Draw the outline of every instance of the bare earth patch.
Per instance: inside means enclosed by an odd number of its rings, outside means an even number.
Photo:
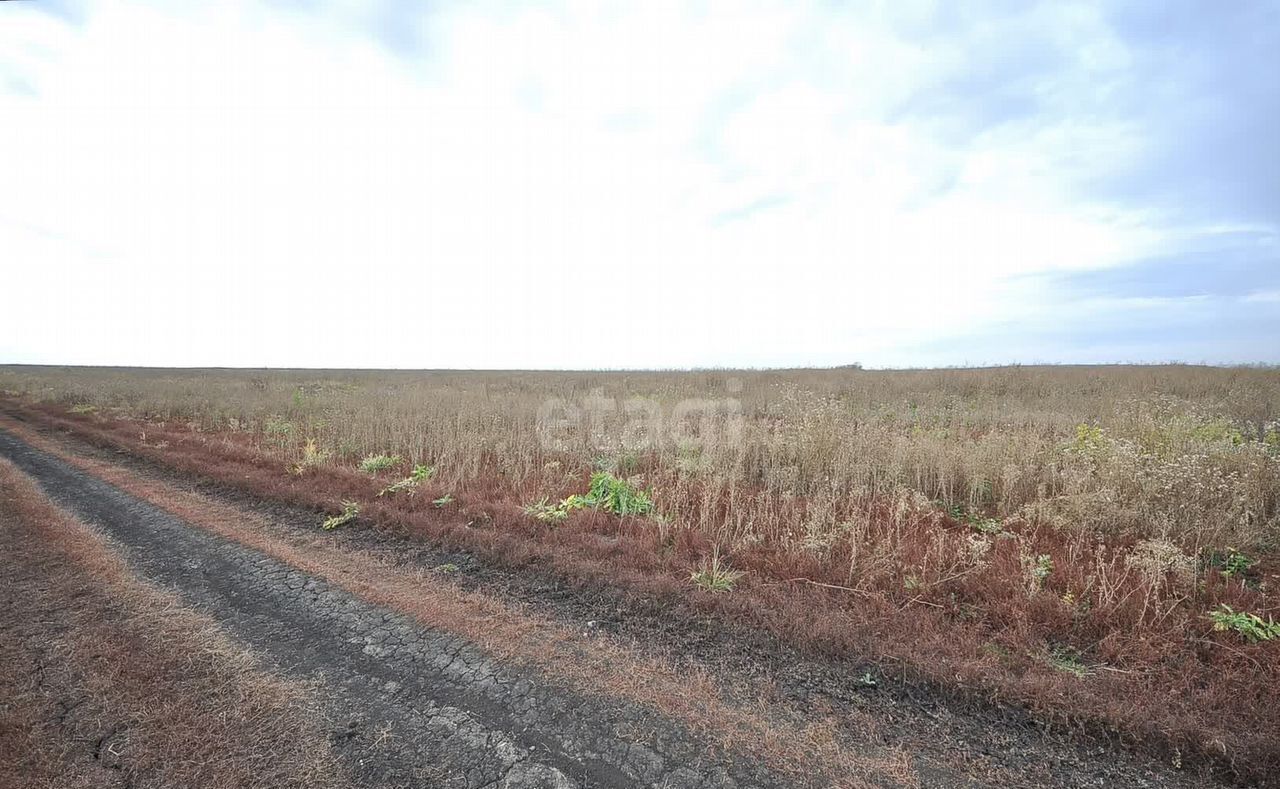
[[[0,462],[0,666],[0,785],[14,787],[336,787],[348,785],[305,687],[267,673],[252,657],[229,641],[209,618],[182,606],[175,596],[137,580],[100,537],[50,503],[36,486],[8,461]]]

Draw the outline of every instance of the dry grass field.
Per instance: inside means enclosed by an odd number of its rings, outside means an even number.
[[[884,371],[534,372],[263,371],[0,367],[0,385],[9,414],[250,492],[372,525],[587,583],[670,599],[761,628],[814,652],[872,659],[925,682],[1014,701],[1047,716],[1139,742],[1174,760],[1205,758],[1249,776],[1280,758],[1280,715],[1269,697],[1280,678],[1280,550],[1280,369],[1169,365]]]
[[[847,502],[885,496],[913,505],[937,501],[1000,518],[1015,518],[1069,530],[1170,540],[1192,552],[1223,546],[1264,547],[1277,540],[1280,436],[1280,370],[1272,368],[1142,367],[1115,366],[886,371],[863,370],[665,373],[226,371],[8,367],[0,371],[0,389],[85,412],[181,424],[204,432],[233,434],[293,462],[313,441],[324,462],[350,466],[369,454],[396,454],[408,464],[427,463],[456,485],[489,473],[518,488],[554,483],[557,470],[606,463],[644,470],[680,513],[680,526],[704,532],[725,545],[762,540],[790,549],[833,541],[848,522]],[[601,399],[602,425],[551,437],[539,429],[540,410],[555,400],[580,406]],[[697,433],[703,411],[691,413],[682,432],[673,422],[674,406],[690,400],[709,403],[718,423],[727,425],[731,400],[742,415],[738,434],[701,442]],[[627,409],[654,408],[666,419],[657,429],[626,429]],[[738,504],[723,511],[689,506],[693,488],[701,499],[718,493]],[[804,520],[778,517],[799,496],[807,500]]]

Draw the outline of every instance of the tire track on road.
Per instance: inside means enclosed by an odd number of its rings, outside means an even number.
[[[133,568],[143,577],[177,591],[191,604],[212,616],[232,635],[288,673],[321,680],[331,717],[346,722],[332,733],[336,743],[366,782],[382,785],[422,784],[473,789],[484,787],[741,787],[786,785],[761,766],[730,757],[698,741],[678,724],[635,705],[584,696],[547,686],[530,673],[502,666],[457,635],[426,629],[407,616],[363,602],[346,591],[254,550],[197,528],[0,431],[0,452],[40,483],[53,500],[114,539]]]

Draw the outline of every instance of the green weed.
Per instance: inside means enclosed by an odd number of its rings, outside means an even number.
[[[713,550],[712,557],[708,560],[704,559],[701,565],[691,573],[690,580],[703,590],[717,593],[731,591],[738,580],[744,576],[745,572],[733,569],[719,559],[718,548]]]
[[[1082,453],[1096,452],[1106,448],[1108,441],[1106,435],[1101,427],[1085,423],[1081,423],[1076,425],[1076,437],[1070,448],[1074,451]]]
[[[981,648],[982,652],[990,655],[1001,661],[1006,661],[1012,658],[1013,654],[1009,649],[995,642],[985,642]]]
[[[331,530],[348,524],[355,520],[359,513],[359,506],[357,502],[351,501],[342,501],[343,511],[341,514],[329,517],[322,524],[321,528],[325,530]]]
[[[560,506],[566,513],[595,506],[595,502],[590,496],[574,494],[561,501]]]
[[[371,454],[365,457],[360,461],[359,466],[360,470],[371,474],[375,474],[396,467],[402,463],[401,457],[397,455]]]
[[[626,481],[618,478],[607,472],[598,472],[592,475],[590,489],[585,501],[591,506],[620,515],[643,515],[651,513],[654,509],[654,504],[648,491],[637,489]]]
[[[377,495],[380,497],[393,495],[404,492],[413,492],[423,482],[429,480],[435,471],[435,467],[423,465],[416,465],[413,472],[410,476],[384,487]]]
[[[1280,624],[1269,618],[1265,621],[1255,614],[1236,611],[1226,604],[1220,604],[1219,610],[1207,612],[1207,616],[1213,623],[1214,631],[1233,631],[1240,635],[1248,642],[1253,643],[1280,638]]]
[[[420,482],[429,480],[436,473],[436,467],[419,464],[414,467],[411,477]]]
[[[561,504],[551,504],[547,496],[537,502],[527,505],[523,508],[525,513],[542,522],[555,524],[563,522],[568,517],[569,511]]]
[[[1247,576],[1250,570],[1256,563],[1256,559],[1229,547],[1224,551],[1215,551],[1209,554],[1206,563],[1210,566],[1218,569],[1225,578],[1243,578]]]
[[[675,464],[677,469],[686,474],[696,474],[705,470],[708,464],[701,445],[680,443],[677,447]]]
[[[525,506],[524,511],[535,519],[548,523],[561,523],[575,510],[593,508],[621,515],[653,515],[655,507],[650,492],[636,488],[626,481],[604,471],[592,474],[590,489],[586,495],[573,494],[553,506],[545,496],[539,501]]]
[[[408,491],[413,491],[418,485],[417,481],[410,477],[400,480],[385,487],[377,493],[378,497],[389,496]]]

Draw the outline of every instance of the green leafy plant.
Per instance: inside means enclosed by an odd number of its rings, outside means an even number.
[[[1236,611],[1226,604],[1220,604],[1219,610],[1207,612],[1207,616],[1213,623],[1214,631],[1233,631],[1240,635],[1248,642],[1253,643],[1280,638],[1280,624],[1269,618],[1264,620],[1255,614]]]
[[[691,581],[703,590],[716,593],[731,591],[738,580],[744,576],[745,572],[730,568],[726,563],[721,563],[717,547],[709,559],[704,559],[700,566],[692,572],[690,577]]]
[[[371,474],[375,474],[395,467],[401,464],[402,460],[398,455],[370,454],[365,457],[360,461],[359,466],[360,470]]]
[[[384,488],[378,493],[378,497],[394,495],[403,492],[413,492],[421,482],[428,480],[435,473],[435,467],[423,465],[416,465],[413,472],[410,476],[391,484]]]
[[[553,506],[545,496],[539,501],[525,506],[524,511],[535,519],[548,523],[561,523],[575,510],[590,508],[599,509],[619,515],[653,515],[655,507],[650,492],[639,489],[607,472],[598,472],[592,475],[590,489],[586,495],[572,494]]]
[[[434,466],[416,464],[412,473],[411,478],[419,482],[427,481],[433,476],[436,470]]]
[[[1251,556],[1230,547],[1224,550],[1213,550],[1202,556],[1201,566],[1206,569],[1217,569],[1223,577],[1229,580],[1237,580],[1247,588],[1256,589],[1260,588],[1262,579],[1256,570],[1257,560]]]
[[[548,497],[544,497],[540,500],[523,507],[525,513],[542,522],[555,524],[563,522],[569,516],[569,510],[562,504],[550,504]]]
[[[1255,559],[1232,548],[1228,548],[1222,552],[1215,551],[1208,556],[1208,564],[1220,570],[1221,574],[1227,578],[1240,578],[1246,576],[1256,563]]]
[[[378,497],[389,496],[405,492],[412,492],[418,485],[417,481],[410,477],[400,480],[385,487],[377,493]]]
[[[567,513],[577,510],[595,506],[595,501],[590,496],[574,494],[563,500],[558,506]]]
[[[654,504],[650,495],[647,491],[635,488],[629,483],[607,472],[598,472],[592,475],[589,493],[585,498],[591,506],[620,515],[642,515],[651,513],[654,509]]]
[[[432,502],[435,506],[440,507],[446,506],[454,501],[454,499],[451,494],[447,493],[445,495],[435,499]]]
[[[1095,452],[1106,447],[1107,441],[1106,435],[1101,427],[1085,423],[1081,423],[1076,425],[1076,437],[1071,446],[1071,450],[1084,453]]]
[[[322,524],[321,528],[325,530],[332,530],[348,524],[355,520],[359,513],[359,506],[357,502],[351,501],[342,501],[343,511],[341,514],[329,517]]]

